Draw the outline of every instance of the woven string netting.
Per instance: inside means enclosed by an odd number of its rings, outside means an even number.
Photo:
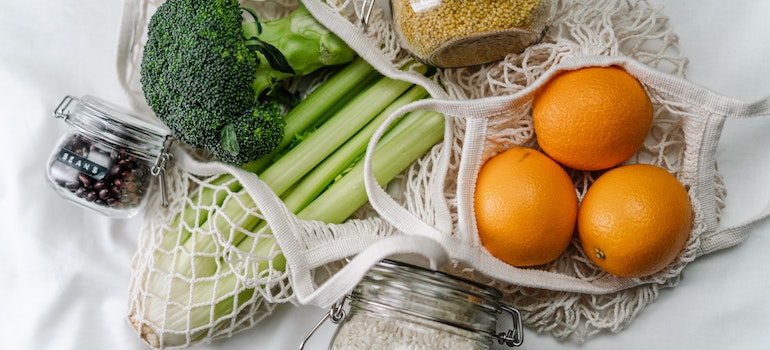
[[[249,197],[229,188],[236,182],[217,180],[228,177],[196,176],[180,169],[169,171],[172,204],[164,210],[155,197],[142,230],[141,245],[134,262],[129,304],[131,321],[149,342],[156,346],[186,345],[225,336],[253,325],[272,311],[271,302],[294,301],[287,268],[270,263],[281,253],[273,237],[267,233],[260,214]],[[499,62],[473,68],[439,70],[434,77],[452,98],[460,100],[512,94],[522,90],[549,68],[566,58],[584,55],[626,55],[665,72],[683,76],[686,62],[664,15],[645,1],[598,0],[588,1],[564,0],[559,2],[555,21],[542,41],[520,54],[512,54]],[[456,262],[446,270],[492,285],[504,292],[504,301],[520,310],[526,324],[540,331],[547,331],[562,339],[572,336],[581,341],[602,330],[621,331],[648,304],[656,299],[661,288],[675,286],[685,265],[694,259],[701,227],[695,227],[693,236],[682,256],[664,272],[651,277],[648,284],[609,295],[584,295],[518,287],[492,280],[465,264]],[[633,160],[660,165],[677,175],[686,149],[682,119],[697,112],[697,107],[674,101],[668,96],[649,91],[656,108],[653,127],[643,148]],[[393,194],[412,212],[428,223],[435,222],[426,192],[436,178],[434,165],[441,156],[441,147],[436,147],[408,169],[395,183],[403,191]],[[515,145],[537,147],[527,103],[509,113],[489,119],[489,130],[483,159]],[[312,222],[302,222],[307,233],[296,235],[302,246],[308,248],[321,245],[347,232],[374,232],[378,235],[394,234],[391,227],[377,218],[369,206],[364,206],[351,222],[357,229],[336,230],[334,225],[322,226]],[[368,32],[374,42],[380,43],[381,53],[398,66],[406,57],[382,10],[377,8],[372,15]],[[561,258],[543,269],[589,280],[603,277],[574,243]],[[454,142],[444,189],[453,213],[457,213],[455,197],[465,123],[461,117],[453,124]],[[126,81],[139,106],[143,106],[137,79],[143,33],[139,31],[135,34]],[[357,23],[360,0],[328,1],[335,11]],[[191,261],[190,275],[173,274],[159,267],[158,259],[171,260],[173,264]],[[318,284],[342,267],[345,261],[334,261],[315,270]],[[590,173],[572,172],[580,198],[594,179]],[[186,207],[193,221],[202,220],[220,225],[216,228],[174,220]],[[162,1],[143,2],[138,25],[142,24]],[[200,192],[221,197],[225,202],[216,207],[199,200]],[[233,218],[217,207],[234,207],[246,215]],[[175,313],[181,313],[194,322],[174,325]],[[293,0],[283,0],[272,10],[289,8],[297,3]],[[716,178],[719,201],[726,195],[720,178]],[[195,238],[181,245],[176,242],[188,232]],[[263,1],[245,2],[264,12]],[[182,301],[169,302],[169,296],[181,293]],[[222,296],[211,303],[211,291],[217,291]],[[696,222],[703,215],[695,202]],[[234,244],[235,236],[245,237],[244,243]],[[222,308],[226,311],[218,319],[212,316]],[[198,295],[198,290],[209,291],[207,295]]]

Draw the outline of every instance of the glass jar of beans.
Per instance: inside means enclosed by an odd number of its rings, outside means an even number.
[[[424,63],[434,66],[445,68],[471,66],[499,60],[508,54],[521,52],[528,46],[540,40],[554,16],[556,0],[501,0],[487,1],[445,0],[390,0],[394,27],[404,48]]]
[[[375,265],[345,299],[332,307],[327,316],[309,333],[308,339],[326,318],[338,324],[329,349],[370,350],[402,349],[407,350],[429,349],[484,350],[490,349],[495,340],[510,347],[522,345],[523,339],[523,329],[518,311],[499,302],[502,293],[493,288],[447,274],[392,260],[384,260]],[[496,332],[498,318],[505,311],[513,317],[513,327],[506,332]],[[349,300],[349,312],[344,312],[344,300]],[[299,348],[304,348],[304,341]]]
[[[68,124],[67,132],[59,139],[47,163],[47,177],[58,193],[71,201],[114,218],[130,218],[143,209],[156,177],[162,177],[166,163],[170,156],[168,149],[171,141],[169,134],[163,127],[146,122],[119,107],[92,96],[78,98],[66,96],[54,112],[54,116],[61,118]]]

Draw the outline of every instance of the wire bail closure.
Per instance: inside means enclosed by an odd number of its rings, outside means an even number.
[[[167,162],[173,159],[173,154],[169,151],[174,140],[172,136],[167,135],[164,141],[162,150],[156,159],[155,163],[151,169],[151,174],[158,177],[158,184],[161,197],[161,203],[163,207],[168,207],[169,203],[168,199],[166,179],[165,175]]]
[[[68,109],[73,100],[75,100],[72,96],[66,95],[59,104],[54,111],[53,115],[54,117],[64,119],[65,121],[69,118],[69,114],[67,112]]]
[[[523,325],[522,318],[519,311],[512,307],[502,304],[501,305],[501,312],[508,312],[512,316],[513,322],[513,328],[504,333],[498,333],[497,337],[499,344],[504,344],[510,347],[517,347],[522,345],[524,336],[523,329]]]
[[[371,14],[375,4],[375,0],[363,0],[361,6],[361,24],[363,27],[364,32],[368,29],[369,21]]]
[[[334,304],[330,309],[316,324],[308,333],[303,340],[299,347],[299,350],[304,350],[307,342],[326,320],[331,320],[331,322],[335,324],[339,324],[346,317],[346,313],[344,309],[343,309],[345,302],[349,297],[347,294],[343,299]]]

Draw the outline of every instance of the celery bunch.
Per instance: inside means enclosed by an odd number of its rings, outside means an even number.
[[[153,347],[180,346],[215,337],[225,328],[235,326],[237,315],[249,310],[261,297],[253,287],[245,286],[218,252],[218,244],[209,232],[229,233],[228,243],[249,254],[264,257],[264,261],[250,274],[261,276],[268,271],[284,271],[286,263],[269,232],[268,223],[242,209],[257,207],[250,196],[231,175],[221,175],[209,180],[211,184],[226,186],[230,192],[218,191],[211,187],[203,187],[190,198],[195,207],[186,207],[177,214],[168,232],[163,232],[158,246],[152,256],[152,268],[138,282],[147,294],[131,307],[129,318],[137,331]],[[401,106],[426,97],[427,93],[422,87],[380,76],[371,66],[359,57],[322,84],[286,115],[286,133],[278,148],[267,156],[242,166],[253,172],[272,189],[299,218],[334,223],[342,223],[368,200],[363,183],[363,164],[360,160],[372,135],[385,119]],[[395,177],[442,139],[444,134],[444,117],[436,112],[420,111],[408,114],[388,130],[373,154],[373,169],[379,184],[385,184]],[[300,141],[295,135],[304,135]]]

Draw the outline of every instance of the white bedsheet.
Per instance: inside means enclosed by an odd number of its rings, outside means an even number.
[[[50,115],[63,96],[93,94],[119,104],[128,105],[116,78],[115,56],[123,2],[115,0],[4,1],[0,15],[0,216],[0,349],[41,350],[147,349],[125,320],[131,259],[136,247],[141,216],[130,220],[110,220],[62,200],[46,183],[43,170],[50,151],[66,126]],[[757,225],[748,240],[737,247],[700,259],[687,267],[680,287],[667,290],[620,334],[601,334],[581,346],[572,342],[559,342],[549,335],[526,329],[524,349],[770,349],[770,221]],[[765,0],[729,1],[705,0],[697,1],[649,0],[664,5],[689,60],[689,79],[726,95],[747,101],[770,95],[770,20],[770,2]],[[770,118],[748,121],[727,121],[717,157],[729,191],[723,224],[737,223],[764,208],[770,198]],[[325,310],[284,305],[260,325],[228,339],[194,347],[198,349],[294,349]],[[310,349],[324,348],[334,328],[327,325],[313,338]]]

